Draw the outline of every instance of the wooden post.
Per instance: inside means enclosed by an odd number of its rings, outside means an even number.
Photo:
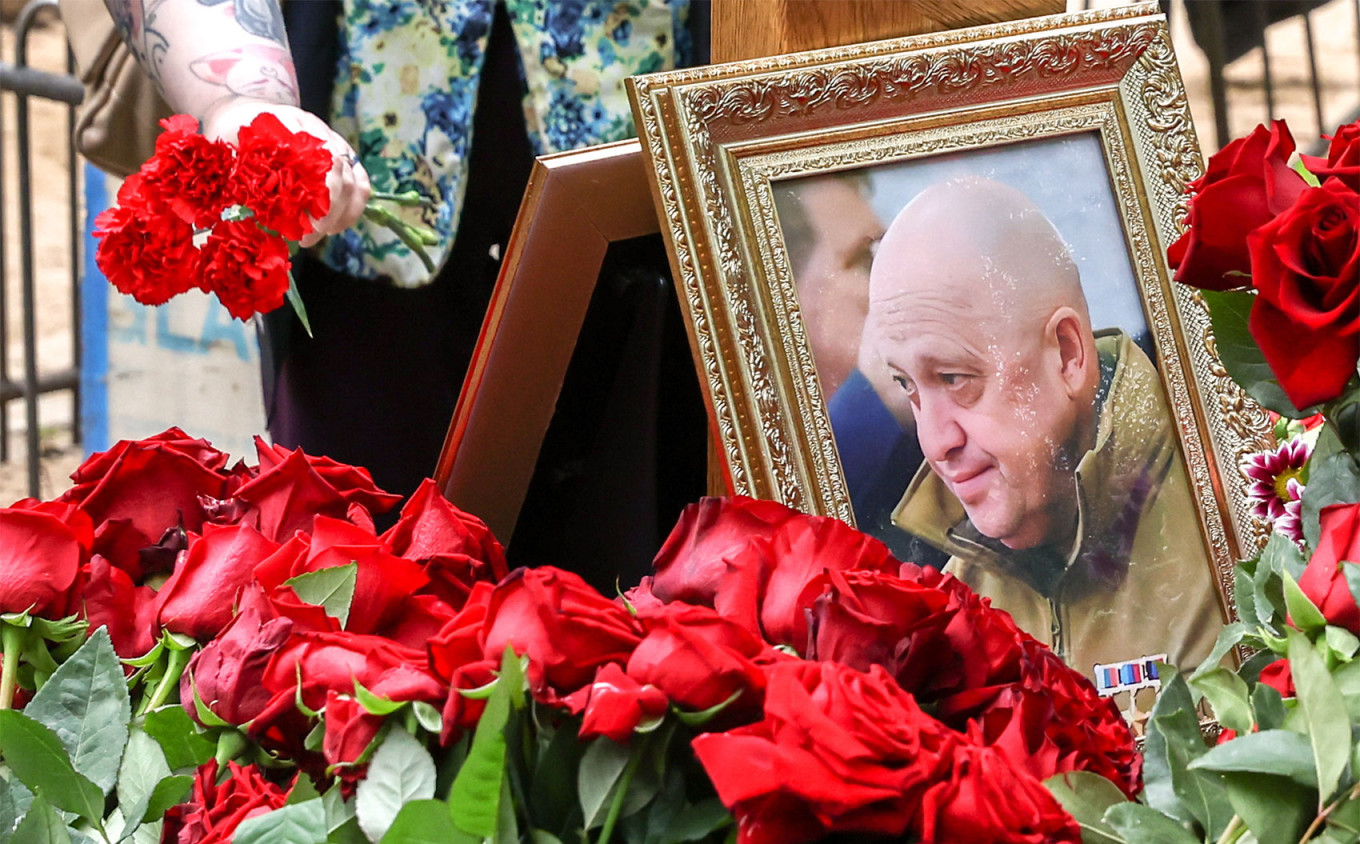
[[[1063,12],[1067,6],[1065,0],[712,0],[712,61],[724,62],[923,33]]]

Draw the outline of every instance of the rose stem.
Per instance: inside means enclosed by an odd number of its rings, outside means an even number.
[[[183,649],[169,649],[169,656],[165,672],[158,683],[150,698],[146,699],[137,714],[142,715],[162,705],[168,697],[171,690],[178,687],[181,676],[193,653],[193,647]]]
[[[629,786],[643,755],[639,747],[629,759],[619,781],[618,787],[596,844],[608,844],[622,808]]]
[[[17,681],[18,664],[23,645],[25,630],[7,622],[0,622],[0,646],[3,650],[3,667],[0,671],[0,710],[9,709],[13,702]]]

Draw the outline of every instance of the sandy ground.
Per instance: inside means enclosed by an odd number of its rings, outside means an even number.
[[[71,248],[67,241],[66,107],[33,100],[31,107],[35,174],[33,188],[40,370],[49,371],[71,365]],[[1354,0],[1334,0],[1311,14],[1319,59],[1326,129],[1330,130],[1360,107],[1360,60]],[[18,378],[23,366],[20,313],[20,251],[17,214],[17,177],[14,97],[6,95],[3,100],[3,175],[5,284],[8,304],[5,325],[9,373]],[[1277,115],[1286,118],[1300,140],[1318,134],[1308,83],[1304,27],[1294,19],[1273,26],[1267,35],[1276,87]],[[68,395],[46,396],[41,403],[42,497],[54,496],[70,486],[69,475],[82,459],[80,447],[71,442],[72,403]],[[1266,117],[1258,50],[1229,66],[1227,73],[1232,133],[1240,136]],[[1207,79],[1207,64],[1190,38],[1184,16],[1173,9],[1173,32],[1202,142],[1212,139],[1212,116]],[[0,464],[0,502],[7,503],[27,494],[23,436],[24,414],[22,402],[10,406],[10,460]],[[65,70],[64,29],[55,20],[29,34],[29,64],[42,70]],[[10,25],[0,26],[0,60],[15,62],[15,42]],[[1092,0],[1095,7],[1118,5],[1112,0]],[[1071,0],[1071,8],[1080,8],[1082,0]],[[2,0],[7,8],[17,0]]]

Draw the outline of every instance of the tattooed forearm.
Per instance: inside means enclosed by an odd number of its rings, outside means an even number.
[[[275,0],[197,0],[203,6],[215,6],[225,3],[232,3],[235,20],[249,34],[281,44],[286,44],[286,37],[280,8]]]

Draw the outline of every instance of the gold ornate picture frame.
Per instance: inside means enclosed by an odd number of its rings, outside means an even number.
[[[873,531],[885,536],[909,521],[913,502],[936,502],[948,567],[1110,691],[1157,685],[1150,665],[1163,654],[1187,664],[1203,658],[1223,622],[1235,615],[1231,566],[1266,536],[1247,508],[1240,459],[1269,444],[1269,418],[1232,383],[1216,359],[1208,315],[1193,290],[1171,284],[1164,249],[1184,230],[1185,186],[1203,167],[1166,24],[1153,2],[1112,10],[1045,18],[632,78],[630,91],[658,208],[730,492],[781,501],[802,510],[856,522],[855,492],[847,484],[848,428],[830,412],[845,383],[842,341],[863,318],[862,343],[850,363],[894,414],[893,383],[916,404],[917,447],[937,454],[900,482],[902,497]],[[894,311],[894,296],[921,293],[921,279],[946,277],[945,256],[996,257],[966,245],[937,255],[963,231],[1012,231],[1006,219],[1027,220],[1025,255],[1052,239],[1057,262],[1072,266],[1090,314],[1076,344],[1087,351],[1081,383],[1096,396],[1049,448],[1053,471],[1067,470],[1070,505],[1008,473],[1004,459],[951,474],[925,381],[1001,384],[1006,365],[974,377],[898,367],[927,332],[890,325],[922,312],[907,299]],[[862,212],[850,209],[846,183],[878,214],[879,233],[852,232],[837,267],[866,266],[856,295],[801,268],[818,219],[844,231]],[[1055,522],[1077,526],[1059,542],[1037,563],[1027,539],[982,507],[1005,483],[1045,505]],[[1094,566],[1084,543],[1097,527],[1095,541],[1128,532],[1126,546],[1093,578],[1124,597],[1108,606],[1044,593],[1053,583],[1066,584],[1078,560]],[[947,288],[964,307],[989,299],[995,315],[1014,322],[1052,291],[1024,272],[1004,295],[992,279]],[[1111,438],[1138,443],[1138,458],[1160,466],[1157,481],[1088,490],[1101,465],[1084,462]],[[1168,446],[1151,453],[1132,424],[1106,420],[1137,418],[1165,432]],[[1114,299],[1126,303],[1110,337],[1096,330]],[[1023,580],[1032,608],[1006,606]],[[838,191],[842,201],[817,207],[812,194]],[[836,311],[855,295],[865,301],[848,318]],[[1100,508],[1132,500],[1136,503],[1102,519]],[[957,320],[960,337],[987,321]],[[1080,617],[1064,629],[1063,606]],[[1096,287],[1094,278],[1125,278]]]

